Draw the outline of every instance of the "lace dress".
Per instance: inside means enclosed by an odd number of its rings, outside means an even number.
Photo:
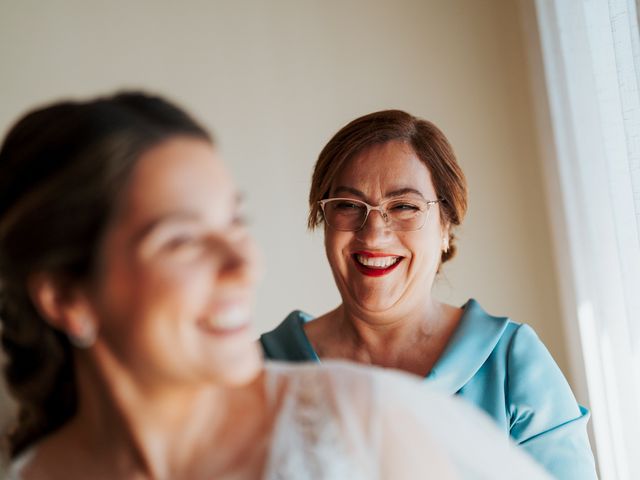
[[[541,468],[512,444],[506,435],[498,430],[487,416],[460,400],[432,390],[413,376],[395,371],[360,366],[344,362],[326,361],[321,364],[267,364],[269,398],[282,399],[271,443],[271,450],[264,477],[269,480],[292,479],[300,480],[375,479],[401,480],[406,479],[474,479],[481,480],[546,479],[550,478]]]

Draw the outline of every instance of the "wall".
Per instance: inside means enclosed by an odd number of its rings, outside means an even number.
[[[534,125],[517,4],[509,0],[291,1],[250,2],[226,1],[155,2],[17,1],[0,0],[0,130],[3,134],[20,113],[39,103],[69,96],[84,96],[137,86],[166,94],[183,104],[213,129],[239,182],[247,194],[251,224],[266,257],[267,275],[259,294],[256,320],[260,331],[271,328],[295,307],[317,315],[336,305],[339,299],[323,254],[322,235],[305,232],[307,190],[314,160],[325,142],[340,126],[357,116],[382,108],[401,108],[436,122],[450,137],[470,184],[470,211],[459,235],[459,256],[445,268],[437,289],[442,298],[461,305],[470,296],[478,299],[488,311],[532,324],[566,372],[566,359]]]

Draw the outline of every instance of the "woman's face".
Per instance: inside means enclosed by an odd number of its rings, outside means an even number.
[[[252,300],[257,267],[254,245],[242,220],[236,187],[213,147],[205,141],[187,137],[176,137],[154,147],[141,157],[123,194],[116,217],[105,238],[101,265],[96,283],[90,294],[91,304],[99,324],[99,334],[96,347],[102,344],[122,366],[145,382],[181,382],[216,381],[238,385],[248,381],[260,370],[261,358],[250,327]]]
[[[417,231],[392,231],[378,212],[372,210],[362,230],[352,232],[337,231],[325,224],[325,245],[328,259],[344,303],[348,307],[367,313],[382,313],[396,307],[404,310],[413,308],[428,298],[438,268],[446,230],[442,225],[439,208],[434,204],[429,208],[425,225]],[[438,200],[428,169],[409,145],[399,141],[391,141],[384,144],[371,147],[349,161],[336,177],[332,185],[329,197],[344,197],[362,200],[375,207],[389,198],[401,198],[425,200]]]

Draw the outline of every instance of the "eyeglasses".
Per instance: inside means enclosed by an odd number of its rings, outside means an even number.
[[[414,198],[395,198],[384,201],[377,206],[372,206],[363,201],[349,198],[331,198],[318,201],[322,211],[325,222],[332,228],[339,231],[358,231],[363,228],[371,211],[378,211],[389,228],[394,231],[414,231],[422,228],[426,220],[430,207],[440,202],[440,200],[425,201]]]

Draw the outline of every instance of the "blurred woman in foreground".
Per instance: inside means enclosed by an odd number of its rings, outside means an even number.
[[[250,328],[252,296],[258,268],[253,245],[242,219],[239,195],[208,134],[183,111],[159,98],[130,93],[84,102],[63,102],[31,112],[11,129],[0,151],[0,259],[2,339],[7,359],[6,380],[19,405],[19,420],[11,436],[11,478],[46,479],[185,479],[492,478],[545,478],[529,460],[512,449],[484,418],[448,399],[416,386],[409,377],[343,364],[295,367],[273,364],[264,365]]]

